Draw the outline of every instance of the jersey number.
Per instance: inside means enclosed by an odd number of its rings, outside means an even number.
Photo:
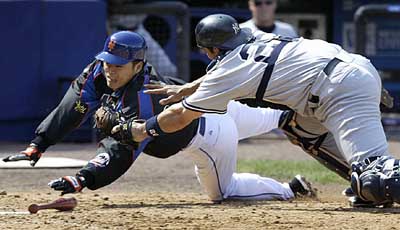
[[[265,51],[266,45],[261,43],[262,44],[259,44],[256,51],[254,55],[254,61],[257,62],[261,62],[268,63],[268,60],[270,56],[266,56],[262,55],[262,52]],[[240,55],[241,59],[246,60],[248,60],[249,56],[248,50],[252,44],[248,44],[244,46],[243,47],[241,51],[240,50]],[[272,52],[272,49],[271,50]]]

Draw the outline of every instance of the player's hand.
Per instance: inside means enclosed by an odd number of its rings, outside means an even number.
[[[191,95],[195,90],[192,85],[194,84],[188,83],[184,85],[169,85],[158,83],[152,82],[151,84],[147,84],[144,86],[148,89],[143,92],[150,94],[161,94],[168,95],[168,97],[160,100],[159,103],[162,105],[164,105],[181,101],[183,97]]]
[[[39,150],[36,144],[32,143],[27,147],[27,149],[23,151],[22,150],[19,154],[13,155],[11,155],[3,159],[4,162],[13,161],[25,160],[29,160],[32,167],[37,163],[40,158],[42,154]]]
[[[23,154],[29,157],[30,163],[32,167],[36,164],[42,155],[42,154],[39,150],[37,145],[33,143],[31,143],[27,148],[27,149],[21,152]]]
[[[65,176],[51,181],[48,184],[51,188],[57,191],[62,191],[61,195],[63,195],[69,193],[73,193],[80,192],[85,186],[84,180],[85,181],[84,177],[80,176]]]

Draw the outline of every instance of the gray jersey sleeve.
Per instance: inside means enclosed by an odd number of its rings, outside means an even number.
[[[194,94],[190,96],[183,101],[183,107],[200,112],[211,113],[225,113],[230,99],[254,98],[263,74],[267,63],[258,59],[261,57],[265,58],[269,57],[275,42],[263,43],[257,43],[247,45],[249,47],[240,46],[228,54],[211,69],[207,73],[206,77]],[[270,37],[270,35],[265,34],[266,37]]]
[[[233,76],[229,79],[223,77],[223,74],[219,74],[223,69],[215,70],[215,71],[208,75],[205,79],[200,85],[196,92],[187,98],[182,102],[184,107],[191,110],[208,113],[217,113],[221,114],[226,113],[227,107],[229,100],[236,98],[240,96],[240,91],[237,90],[237,86],[244,81],[238,76],[240,75]]]

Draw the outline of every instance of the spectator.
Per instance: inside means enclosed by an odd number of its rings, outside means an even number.
[[[297,33],[293,27],[290,24],[275,20],[275,13],[277,6],[277,0],[248,0],[249,9],[252,13],[252,18],[245,22],[240,24],[240,28],[247,28],[251,29],[253,33],[258,30],[268,33],[272,33],[280,35],[287,37],[298,37]]]

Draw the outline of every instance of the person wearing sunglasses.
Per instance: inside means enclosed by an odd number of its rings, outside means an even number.
[[[289,24],[275,19],[275,12],[277,8],[277,0],[249,0],[248,3],[249,9],[252,14],[252,18],[245,22],[240,24],[240,28],[247,28],[251,29],[253,33],[258,30],[268,33],[272,33],[286,37],[298,37],[298,35],[294,28]]]

